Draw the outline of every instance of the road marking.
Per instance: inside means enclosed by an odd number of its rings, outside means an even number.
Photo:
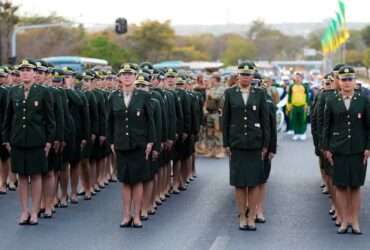
[[[225,250],[227,246],[229,239],[229,237],[227,236],[218,236],[213,243],[210,248],[210,250]]]

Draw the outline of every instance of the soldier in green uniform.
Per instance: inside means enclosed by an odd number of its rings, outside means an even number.
[[[38,214],[41,200],[42,184],[42,174],[48,173],[48,166],[47,157],[52,146],[55,141],[56,127],[51,95],[45,87],[35,84],[34,79],[34,74],[35,66],[25,59],[18,68],[21,74],[22,85],[10,89],[4,123],[3,138],[3,143],[11,153],[11,158],[12,172],[19,174],[19,183],[21,206],[22,211],[21,214],[19,224],[23,225],[27,224],[38,225]],[[29,193],[31,190],[32,205],[32,209],[30,214],[28,207],[28,199]],[[31,189],[28,184],[30,178],[31,182]]]
[[[341,89],[337,96],[327,100],[324,114],[323,135],[322,148],[325,153],[325,157],[333,168],[333,183],[336,187],[336,198],[339,211],[342,217],[341,225],[338,230],[339,235],[347,232],[350,226],[353,234],[361,234],[359,220],[360,198],[360,187],[364,185],[368,158],[370,155],[370,139],[369,135],[370,129],[370,105],[368,97],[359,92],[355,92],[355,70],[350,66],[343,66],[339,71],[340,87]]]
[[[124,207],[123,212],[123,217],[120,227],[126,227],[133,226],[138,228],[142,227],[140,215],[143,199],[143,183],[149,180],[151,174],[149,161],[156,138],[150,94],[144,91],[136,89],[134,83],[136,78],[137,66],[129,63],[123,65],[118,74],[120,81],[120,90],[116,91],[111,94],[108,102],[107,117],[107,130],[108,140],[117,157],[118,178],[122,184],[122,194]],[[130,213],[134,210],[134,214]]]
[[[266,90],[266,100],[269,112],[270,136],[268,151],[264,160],[264,174],[263,178],[262,183],[259,187],[260,191],[258,204],[257,209],[256,223],[264,223],[266,222],[264,214],[264,201],[266,196],[267,188],[267,183],[270,175],[271,169],[272,160],[277,152],[277,139],[276,116],[276,108],[275,104],[273,100],[273,95],[268,91],[269,85],[263,78],[258,80],[262,80],[260,85],[265,92]],[[256,79],[256,74],[255,77]]]
[[[224,94],[226,88],[221,82],[221,76],[217,73],[213,73],[211,80],[211,88],[207,91],[206,109],[207,133],[207,148],[208,152],[205,157],[210,157],[221,158],[225,157],[222,146],[221,116],[221,112],[223,104]]]
[[[0,168],[0,195],[3,195],[7,193],[7,181],[9,174],[10,168],[10,164],[9,159],[10,155],[8,151],[5,147],[4,145],[0,145],[0,159],[1,163]],[[3,68],[0,68],[0,124],[3,124],[6,108],[8,91],[4,86],[5,79],[8,75]],[[0,136],[0,143],[2,143],[1,138]]]
[[[239,73],[239,86],[226,90],[225,95],[225,101],[223,109],[223,134],[224,146],[230,157],[230,184],[236,188],[236,200],[240,215],[240,221],[239,226],[240,230],[246,230],[255,231],[256,227],[255,223],[257,203],[259,198],[259,193],[258,186],[263,183],[264,171],[264,160],[268,151],[270,135],[269,113],[265,93],[261,89],[253,88],[251,84],[256,69],[252,63],[245,62],[238,65]],[[247,193],[250,212],[247,220],[245,208]]]
[[[323,153],[322,146],[322,137],[321,135],[323,130],[324,118],[324,112],[327,100],[331,98],[336,98],[337,95],[340,88],[339,83],[338,73],[343,64],[339,64],[334,67],[333,71],[333,75],[334,81],[331,82],[330,86],[328,86],[319,94],[317,102],[317,107],[315,112],[317,117],[316,130],[314,125],[314,132],[315,130],[319,131],[319,136],[317,136],[317,142],[320,153],[320,159],[322,166],[327,186],[327,190],[330,195],[332,204],[329,213],[335,221],[336,226],[340,226],[341,220],[341,216],[339,212],[336,208],[337,207],[336,198],[336,188],[333,184],[332,175],[333,177],[333,169],[330,164],[325,157]],[[326,190],[324,188],[324,194]]]
[[[181,131],[177,124],[178,124],[178,119],[182,119],[182,113],[177,104],[176,95],[173,90],[173,86],[175,86],[176,80],[176,75],[177,75],[176,71],[172,69],[169,69],[165,72],[163,72],[163,76],[164,80],[163,83],[163,87],[165,95],[165,100],[167,100],[167,104],[168,110],[167,109],[168,119],[168,139],[166,143],[166,147],[165,160],[166,166],[164,176],[165,174],[165,183],[164,187],[165,191],[165,196],[168,198],[170,194],[170,191],[172,187],[171,180],[171,171],[174,164],[175,156],[175,148],[174,148],[178,135]]]

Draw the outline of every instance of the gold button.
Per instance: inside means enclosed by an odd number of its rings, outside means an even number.
[[[244,125],[245,128],[247,128],[247,125]]]
[[[348,135],[348,138],[351,138],[351,135]]]
[[[21,118],[24,120],[27,118],[24,116]]]
[[[124,119],[127,121],[128,121],[128,118]]]
[[[348,122],[348,125],[351,125],[351,122]]]
[[[126,133],[126,136],[130,135],[128,134],[130,133]]]
[[[23,100],[23,104],[27,103],[25,102],[27,101]]]
[[[26,109],[24,107],[23,111],[26,112]]]
[[[26,125],[21,126],[24,128],[26,128]]]
[[[244,133],[244,135],[247,135],[247,133]]]
[[[244,117],[244,120],[247,120],[247,117]]]

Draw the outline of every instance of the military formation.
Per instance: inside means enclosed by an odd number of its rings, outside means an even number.
[[[364,184],[366,175],[367,163],[370,153],[370,105],[368,96],[359,88],[356,85],[356,76],[354,68],[347,65],[337,64],[332,71],[323,78],[321,91],[314,100],[312,108],[311,121],[313,139],[315,148],[315,152],[319,159],[320,170],[322,175],[323,183],[322,187],[330,193],[330,207],[329,214],[334,222],[335,226],[338,227],[337,234],[345,234],[349,232],[357,235],[362,233],[360,227],[359,212],[361,204],[361,196],[360,189]]]
[[[169,68],[156,70],[151,63],[145,62],[140,64],[124,63],[115,74],[105,69],[92,69],[79,73],[68,67],[58,68],[42,60],[24,60],[16,67],[0,67],[0,121],[2,128],[0,154],[0,196],[19,189],[21,211],[18,225],[38,225],[40,218],[51,219],[59,209],[76,205],[82,200],[89,201],[111,183],[121,182],[122,218],[120,227],[142,228],[145,221],[155,214],[158,208],[172,196],[187,190],[188,186],[196,177],[195,155],[219,159],[229,156],[230,185],[234,187],[240,231],[257,231],[256,223],[266,223],[264,204],[272,161],[277,151],[276,107],[278,97],[271,90],[271,79],[260,75],[255,64],[249,61],[239,63],[236,75],[232,73],[226,85],[222,76],[218,73],[195,75],[191,72]],[[287,110],[291,115],[294,140],[306,140],[306,113],[309,106],[315,152],[318,157],[323,183],[322,187],[330,194],[330,214],[341,235],[346,233],[361,234],[359,219],[360,199],[360,187],[364,185],[367,162],[370,152],[370,105],[368,97],[361,89],[357,88],[355,70],[348,65],[337,65],[332,72],[324,77],[321,88],[312,103],[308,100],[308,89],[302,84],[303,74],[295,73],[295,84],[289,87]]]

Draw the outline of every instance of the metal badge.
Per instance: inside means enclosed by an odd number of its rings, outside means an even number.
[[[362,119],[362,114],[360,113],[358,113],[358,119]]]
[[[137,115],[139,118],[140,114],[140,111],[137,111]]]
[[[35,107],[38,107],[39,106],[39,102],[37,101],[35,101],[34,104]]]
[[[257,109],[256,105],[252,105],[254,106],[252,107],[253,111],[256,111]]]

